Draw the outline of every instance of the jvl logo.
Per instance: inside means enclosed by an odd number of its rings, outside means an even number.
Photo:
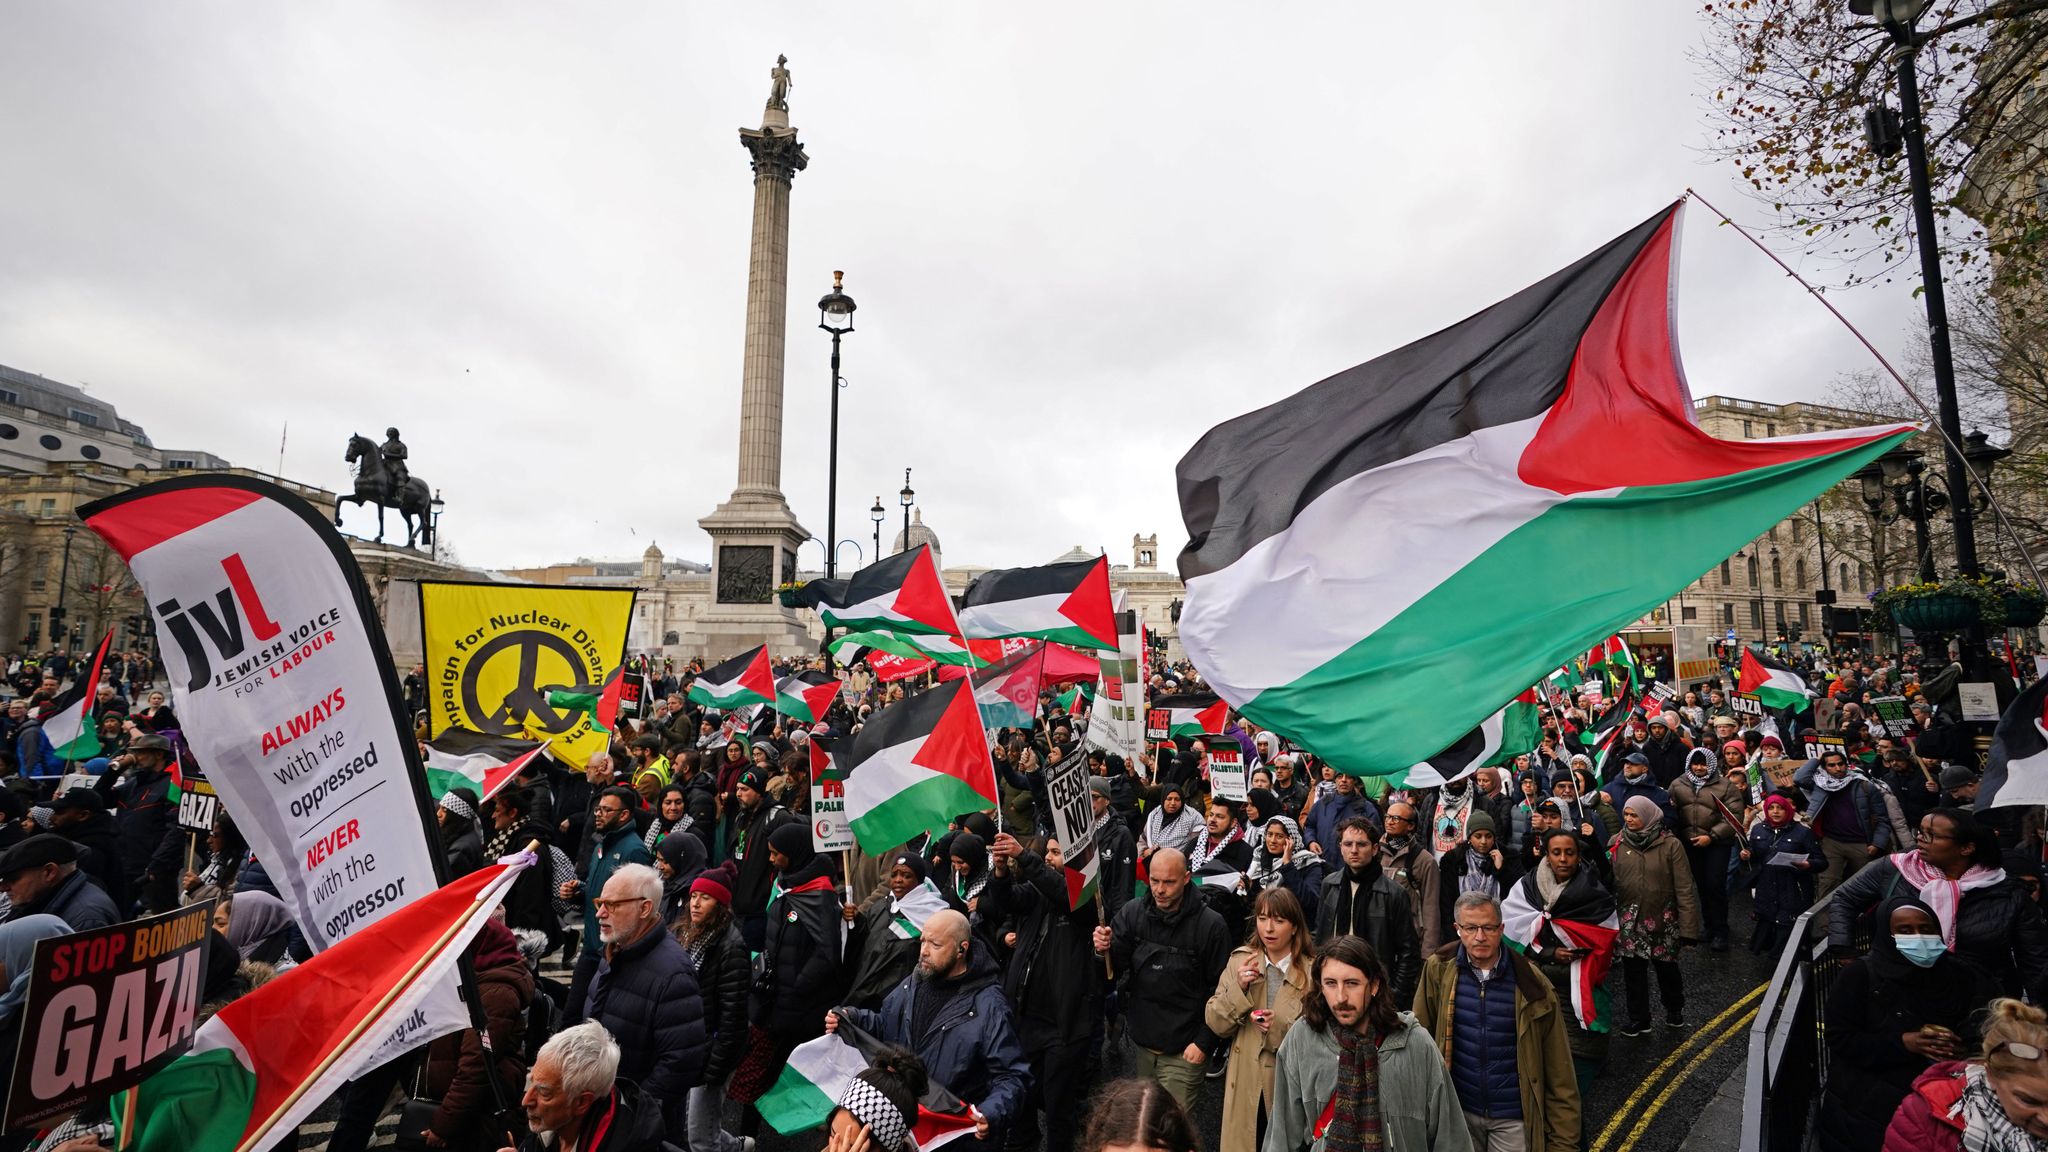
[[[154,609],[161,623],[183,650],[190,674],[187,691],[198,692],[212,680],[211,656],[198,635],[202,630],[225,662],[232,661],[246,650],[251,640],[260,644],[277,636],[283,630],[270,616],[254,586],[241,556],[237,552],[220,561],[229,585],[219,590],[210,601],[203,600],[183,608],[176,599],[167,599]],[[242,618],[247,615],[249,636],[245,639]]]

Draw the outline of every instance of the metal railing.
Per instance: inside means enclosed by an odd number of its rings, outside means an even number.
[[[1802,913],[1794,923],[1749,1030],[1740,1152],[1804,1152],[1809,1148],[1826,1084],[1828,1061],[1825,996],[1840,968],[1852,958],[1832,953],[1823,923],[1831,895]],[[1867,949],[1867,936],[1861,925],[1852,930],[1852,950],[1858,955]]]

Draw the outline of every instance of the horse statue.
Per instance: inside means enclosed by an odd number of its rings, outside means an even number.
[[[374,505],[379,508],[377,542],[384,540],[384,509],[393,507],[400,512],[409,533],[404,547],[413,548],[416,540],[430,549],[434,544],[431,511],[431,491],[426,481],[409,475],[402,485],[395,486],[379,446],[368,437],[352,433],[344,459],[355,467],[353,494],[337,497],[334,524],[341,525],[341,506],[347,503]]]

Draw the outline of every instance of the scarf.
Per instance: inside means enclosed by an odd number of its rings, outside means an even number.
[[[487,861],[494,861],[506,855],[512,838],[519,828],[516,826],[495,832],[484,846],[484,856]]]
[[[1433,851],[1439,858],[1452,851],[1466,838],[1466,828],[1473,805],[1474,787],[1469,785],[1459,794],[1453,797],[1448,792],[1440,794],[1440,804],[1433,825]]]
[[[1918,849],[1889,856],[1902,879],[1914,888],[1919,897],[1934,913],[1942,930],[1944,941],[1952,952],[1954,948],[1957,914],[1963,892],[1989,887],[2004,880],[2006,875],[2002,869],[1978,865],[1972,867],[1956,880],[1951,880],[1944,872],[1928,863]]]
[[[1465,867],[1458,879],[1458,894],[1475,891],[1483,892],[1498,899],[1500,895],[1500,885],[1490,855],[1480,853],[1467,844],[1464,849],[1465,855]]]
[[[1863,776],[1860,771],[1853,769],[1838,779],[1824,770],[1816,770],[1810,782],[1822,792],[1830,794],[1838,793]]]
[[[971,873],[963,883],[958,874],[954,874],[953,883],[954,893],[962,903],[972,901],[980,895],[988,883],[990,876],[990,869],[984,868]]]
[[[1350,934],[1364,936],[1363,925],[1366,907],[1370,900],[1370,895],[1383,870],[1380,859],[1376,857],[1354,873],[1349,867],[1344,869],[1336,895],[1340,901],[1335,922],[1335,935]],[[1347,892],[1347,886],[1356,884],[1355,892]]]
[[[1194,841],[1199,820],[1191,809],[1184,804],[1181,810],[1170,821],[1165,818],[1163,806],[1155,807],[1147,816],[1144,830],[1146,843],[1154,848],[1166,848],[1185,849]]]
[[[679,936],[679,941],[684,947],[701,982],[705,976],[703,969],[704,960],[713,941],[713,933],[707,932],[696,932],[694,937]],[[685,919],[682,926],[689,926],[689,921]]]
[[[1539,859],[1531,873],[1545,909],[1552,908],[1565,889],[1567,882],[1559,880],[1545,861]]]
[[[2006,1115],[1987,1080],[1983,1065],[1973,1062],[1965,1065],[1963,1092],[1949,1111],[1949,1119],[1960,1118],[1963,1124],[1961,1145],[1965,1152],[2044,1152],[2048,1144],[2030,1135]]]
[[[1323,1132],[1326,1152],[1382,1152],[1386,1145],[1382,1127],[1379,1097],[1378,1037],[1341,1026],[1333,1021],[1331,1026],[1341,1049],[1336,1085],[1328,1109],[1328,1119]]]
[[[1188,867],[1191,872],[1200,868],[1212,860],[1225,848],[1231,844],[1245,839],[1246,832],[1243,823],[1234,825],[1231,833],[1212,845],[1209,830],[1205,823],[1197,835],[1193,846],[1188,855]]]
[[[1665,829],[1660,824],[1647,826],[1641,830],[1624,829],[1620,838],[1634,849],[1647,852],[1660,836],[1665,835]]]

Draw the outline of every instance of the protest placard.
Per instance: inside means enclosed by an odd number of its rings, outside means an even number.
[[[1209,749],[1209,776],[1211,795],[1219,799],[1242,802],[1248,798],[1248,774],[1244,764],[1241,749],[1233,743],[1219,742]]]

